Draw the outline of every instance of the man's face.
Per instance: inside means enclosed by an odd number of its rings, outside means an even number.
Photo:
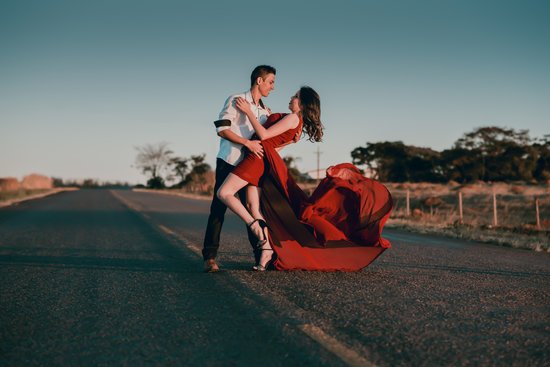
[[[271,74],[266,75],[265,78],[259,78],[259,85],[258,83],[260,93],[263,97],[267,97],[274,88],[275,79],[275,75],[270,73]]]

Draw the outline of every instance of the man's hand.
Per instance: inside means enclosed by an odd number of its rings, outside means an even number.
[[[249,140],[244,144],[246,148],[258,157],[262,159],[264,154],[263,150],[263,146],[262,146],[260,141],[258,140]]]

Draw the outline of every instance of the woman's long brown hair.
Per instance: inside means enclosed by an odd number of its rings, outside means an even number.
[[[322,141],[323,131],[323,126],[320,120],[321,109],[320,104],[320,98],[317,92],[307,85],[300,88],[299,97],[301,108],[301,113],[303,121],[303,131],[309,136],[308,140],[312,142],[318,142]]]

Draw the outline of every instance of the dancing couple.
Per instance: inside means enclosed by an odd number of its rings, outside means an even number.
[[[215,260],[219,246],[220,234],[227,207],[244,220],[256,262],[252,270],[263,271],[269,267],[279,270],[293,270],[356,271],[365,267],[390,246],[389,241],[381,237],[382,229],[390,214],[393,204],[389,191],[379,182],[364,177],[356,167],[349,163],[338,164],[327,169],[327,175],[310,196],[306,195],[291,177],[279,152],[284,146],[299,141],[303,133],[312,142],[320,142],[323,135],[320,98],[316,91],[304,85],[290,98],[289,107],[290,113],[272,113],[262,101],[274,88],[276,69],[267,65],[259,65],[252,71],[250,89],[243,93],[230,96],[226,101],[215,124],[220,140],[220,147],[216,162],[215,187],[203,247],[204,268],[207,273],[220,270]]]

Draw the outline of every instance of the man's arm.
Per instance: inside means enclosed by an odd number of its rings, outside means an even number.
[[[234,97],[230,96],[226,100],[222,109],[219,114],[219,119],[214,122],[218,136],[221,131],[229,130],[232,122],[236,120],[237,116],[237,111],[234,105]]]
[[[242,137],[235,133],[230,128],[232,123],[236,120],[238,112],[234,104],[234,96],[229,96],[226,101],[219,115],[219,120],[215,121],[214,123],[216,127],[217,135],[233,143],[243,145],[254,154],[261,158],[263,155],[263,148],[259,141],[251,141]]]
[[[263,156],[263,148],[260,141],[256,140],[250,140],[238,135],[229,129],[224,129],[226,130],[218,131],[217,135],[224,139],[228,140],[233,143],[243,145],[254,154],[260,158],[264,157]]]

